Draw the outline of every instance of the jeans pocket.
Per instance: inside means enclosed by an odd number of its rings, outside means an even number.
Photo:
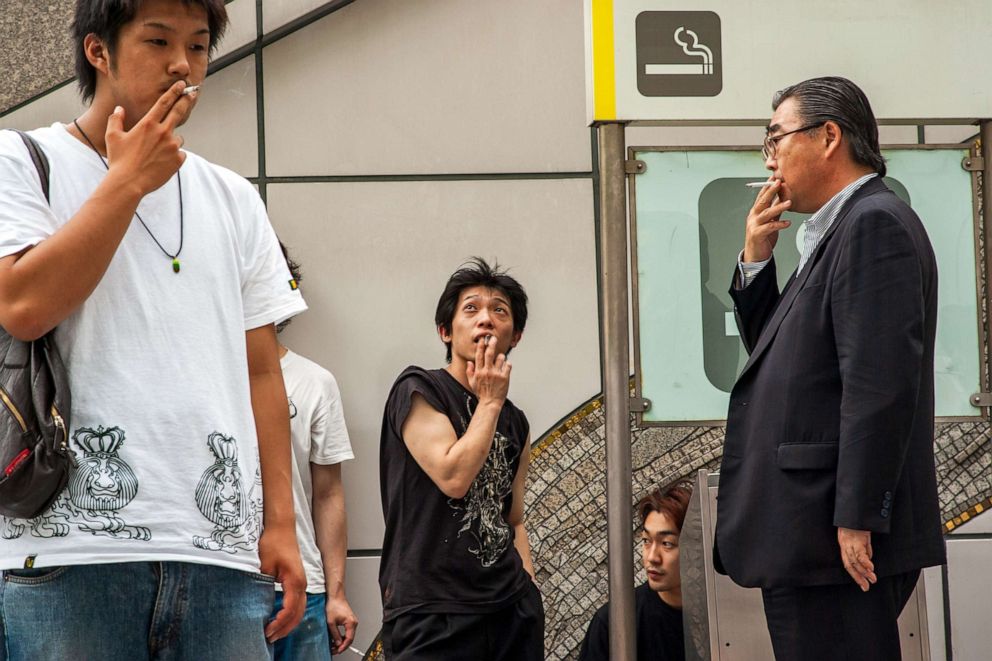
[[[274,586],[276,582],[275,577],[259,572],[248,572],[248,575],[254,580],[265,584]]]
[[[68,570],[70,566],[53,566],[49,567],[24,569],[14,569],[4,570],[4,580],[13,583],[24,585],[39,585],[53,581],[65,574]]]

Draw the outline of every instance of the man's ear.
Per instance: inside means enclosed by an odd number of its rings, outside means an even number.
[[[522,336],[522,331],[514,331],[511,341],[510,346],[511,348],[515,348],[519,342]]]
[[[445,344],[450,343],[452,339],[450,334],[444,325],[440,325],[437,327],[437,331],[440,338]]]
[[[98,71],[108,76],[110,70],[109,55],[109,50],[103,40],[94,33],[90,33],[84,38],[83,45],[84,53],[89,63]]]
[[[826,155],[828,158],[838,151],[841,144],[843,136],[843,131],[839,124],[833,121],[827,121],[823,126],[823,134],[822,138],[825,145]]]

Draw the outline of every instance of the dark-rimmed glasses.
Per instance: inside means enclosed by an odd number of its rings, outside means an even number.
[[[785,137],[792,134],[806,131],[821,127],[827,122],[822,121],[816,123],[807,125],[797,129],[783,133],[774,136],[768,135],[764,138],[762,149],[762,154],[765,160],[775,156],[778,142]]]

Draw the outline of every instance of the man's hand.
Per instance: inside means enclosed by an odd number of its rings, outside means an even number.
[[[354,640],[358,624],[358,620],[347,601],[345,597],[331,597],[328,593],[325,612],[327,624],[332,643],[332,654],[336,656],[347,650]],[[340,629],[343,628],[343,635]]]
[[[870,584],[877,583],[877,577],[874,571],[874,566],[871,559],[873,554],[871,543],[871,532],[838,527],[838,542],[843,565],[852,578],[864,592],[868,591]]]
[[[476,343],[476,359],[467,363],[466,375],[472,390],[478,398],[481,404],[488,403],[497,403],[501,405],[507,397],[512,366],[503,353],[496,355],[496,336],[487,336]]]
[[[743,260],[746,263],[762,262],[770,258],[777,241],[779,231],[783,230],[789,227],[792,223],[780,219],[781,214],[790,208],[791,204],[789,200],[775,202],[781,190],[781,181],[776,179],[770,179],[774,184],[761,189],[749,214],[746,221]]]
[[[273,576],[283,587],[283,607],[272,621],[265,627],[265,634],[268,641],[273,642],[288,635],[297,625],[303,617],[306,604],[306,579],[296,540],[294,528],[266,528],[261,535],[258,546],[262,573]]]
[[[178,171],[185,159],[185,155],[181,150],[183,139],[174,133],[175,128],[185,120],[192,110],[196,92],[183,96],[184,83],[180,81],[171,86],[148,111],[130,130],[125,130],[126,117],[124,109],[118,106],[108,119],[105,137],[110,172],[115,175],[119,172],[129,179],[129,184],[137,187],[143,196],[161,187]]]

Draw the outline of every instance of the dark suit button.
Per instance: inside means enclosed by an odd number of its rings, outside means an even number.
[[[893,495],[891,491],[885,491],[883,495],[886,500],[891,500],[891,499]]]
[[[883,508],[880,513],[881,517],[884,518],[888,518],[889,512],[888,508]]]

